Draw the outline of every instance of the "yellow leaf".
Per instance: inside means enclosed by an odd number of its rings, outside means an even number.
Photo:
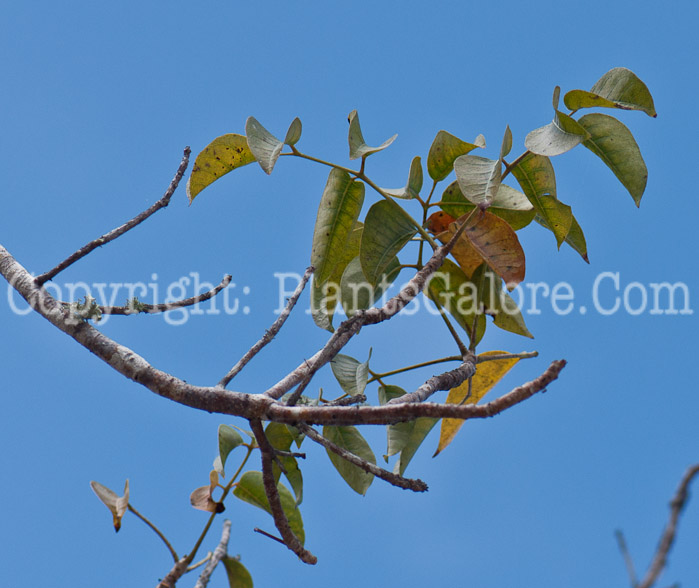
[[[468,394],[469,386],[467,381],[450,391],[446,400],[446,404],[476,404],[496,385],[519,360],[518,358],[510,358],[483,362],[478,364],[476,372],[472,379],[471,396],[464,402]],[[441,425],[440,437],[437,450],[433,456],[436,456],[451,443],[464,422],[462,419],[443,418]],[[480,354],[479,358],[489,356],[507,354],[503,351],[489,351]]]

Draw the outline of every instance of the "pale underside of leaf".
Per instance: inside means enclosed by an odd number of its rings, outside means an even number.
[[[275,137],[253,117],[249,117],[246,122],[246,134],[249,147],[261,167],[267,174],[271,174],[274,167],[283,147],[284,143],[280,141]]]
[[[348,139],[350,159],[352,160],[367,156],[380,151],[384,149],[393,143],[398,135],[394,135],[379,146],[377,147],[371,147],[367,145],[364,139],[356,110],[353,110],[348,117],[350,124]]]
[[[495,160],[473,155],[463,155],[454,160],[454,168],[459,186],[464,197],[476,205],[489,206],[496,196],[501,182],[501,159]]]

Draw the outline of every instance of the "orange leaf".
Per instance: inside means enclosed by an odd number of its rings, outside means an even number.
[[[508,358],[479,363],[472,379],[471,396],[466,400],[469,388],[467,380],[456,388],[450,390],[446,402],[448,404],[477,404],[505,375],[519,360],[518,358]],[[464,423],[462,419],[443,418],[441,426],[439,444],[434,456],[438,454],[450,444]],[[478,356],[483,357],[508,353],[503,351],[487,351]]]

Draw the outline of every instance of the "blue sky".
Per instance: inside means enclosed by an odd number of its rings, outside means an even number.
[[[500,393],[541,373],[552,359],[567,358],[569,366],[547,392],[488,422],[468,422],[450,448],[434,460],[435,432],[407,470],[431,485],[427,495],[415,495],[375,482],[364,498],[349,490],[320,449],[308,446],[303,512],[308,548],[320,557],[317,567],[304,566],[286,549],[251,531],[255,525],[272,530],[271,518],[244,503],[229,501],[226,515],[234,522],[230,553],[239,553],[260,587],[281,579],[290,586],[356,585],[623,586],[628,583],[612,532],[623,529],[638,567],[645,569],[667,515],[667,503],[686,466],[698,460],[695,315],[615,312],[607,316],[593,310],[592,287],[602,272],[619,273],[619,293],[605,280],[599,298],[606,309],[628,288],[633,309],[652,282],[684,282],[696,310],[695,195],[697,8],[688,2],[668,3],[650,10],[630,2],[468,4],[460,2],[269,2],[261,6],[223,2],[118,2],[3,3],[0,24],[0,168],[3,179],[0,241],[30,272],[42,273],[85,243],[130,218],[161,196],[188,144],[196,154],[218,135],[242,131],[250,114],[280,136],[296,115],[304,123],[303,151],[347,164],[347,113],[356,108],[370,144],[399,133],[396,144],[369,159],[369,171],[381,186],[402,186],[413,155],[426,156],[435,133],[443,128],[468,141],[483,132],[494,157],[506,124],[511,125],[517,154],[527,132],[550,121],[552,88],[587,89],[611,67],[627,66],[644,80],[655,97],[657,120],[640,113],[613,112],[634,131],[649,169],[649,182],[640,210],[606,167],[582,147],[555,160],[560,198],[571,205],[587,236],[590,266],[536,225],[521,231],[529,283],[568,281],[576,294],[574,311],[562,317],[543,298],[539,314],[524,314],[534,342],[490,328],[480,349],[539,350],[540,358],[520,363],[501,384]],[[207,482],[219,423],[236,421],[185,409],[127,381],[36,315],[19,316],[4,286],[0,308],[3,407],[0,418],[3,586],[153,585],[170,567],[167,551],[143,524],[128,514],[118,536],[88,484],[93,479],[118,490],[129,477],[133,505],[160,525],[182,553],[187,551],[206,518],[188,505],[190,491]],[[328,170],[287,157],[268,178],[255,164],[240,170],[203,192],[190,208],[182,186],[166,211],[58,276],[55,285],[152,282],[162,288],[194,273],[212,283],[231,272],[239,312],[195,315],[177,327],[161,316],[113,317],[100,328],[159,367],[197,384],[214,384],[274,320],[279,298],[278,272],[302,272],[309,262],[314,219]],[[346,351],[363,360],[372,346],[372,368],[381,371],[454,352],[440,320],[420,313],[363,333]],[[232,383],[234,389],[259,393],[323,344],[326,335],[299,311],[272,344]],[[689,503],[663,584],[696,579],[699,506]],[[394,383],[413,389],[434,372],[428,370],[399,377]],[[377,455],[383,454],[384,430],[366,432]],[[331,375],[313,382],[333,390]],[[204,549],[216,545],[219,522]],[[220,570],[210,585],[227,585]]]

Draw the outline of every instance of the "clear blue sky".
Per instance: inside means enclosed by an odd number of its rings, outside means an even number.
[[[469,141],[483,132],[494,156],[507,123],[521,152],[525,133],[550,121],[553,86],[587,89],[612,66],[629,67],[645,81],[655,97],[657,120],[640,113],[617,113],[637,137],[649,169],[649,182],[640,210],[607,168],[582,147],[557,159],[559,197],[571,205],[587,236],[591,266],[566,247],[557,252],[552,236],[534,225],[519,233],[528,256],[527,281],[569,282],[576,292],[574,312],[558,316],[548,299],[539,300],[540,315],[525,314],[534,342],[490,328],[481,349],[539,350],[540,358],[518,364],[499,389],[500,393],[541,373],[551,359],[566,358],[570,364],[548,392],[488,422],[469,422],[442,456],[431,458],[438,439],[434,432],[407,471],[429,482],[429,493],[417,496],[376,481],[364,498],[349,490],[321,451],[308,445],[303,512],[308,547],[320,557],[318,566],[307,567],[282,547],[251,531],[255,525],[272,530],[271,518],[246,504],[230,501],[226,515],[234,522],[230,553],[239,553],[259,586],[424,585],[614,587],[629,585],[612,533],[623,528],[637,565],[644,569],[666,519],[668,501],[686,466],[699,460],[696,419],[699,409],[695,380],[697,315],[696,200],[697,7],[686,1],[646,8],[635,2],[531,3],[397,2],[125,2],[3,2],[0,23],[0,170],[3,179],[0,240],[30,272],[42,273],[82,245],[143,210],[164,192],[188,144],[196,154],[217,135],[242,131],[250,114],[281,135],[295,115],[304,122],[303,150],[346,163],[346,114],[357,108],[368,141],[375,144],[398,132],[396,144],[369,161],[379,185],[401,186],[413,155],[425,157],[435,133],[443,128]],[[151,532],[129,514],[118,536],[88,484],[92,478],[118,490],[129,477],[133,505],[156,521],[184,553],[207,516],[189,507],[189,492],[207,481],[219,423],[236,421],[185,409],[124,379],[39,317],[15,314],[5,287],[0,285],[2,397],[0,420],[2,586],[149,586],[170,568],[169,555]],[[308,263],[315,215],[327,170],[285,158],[270,177],[251,165],[203,192],[190,208],[181,188],[168,209],[60,275],[55,285],[154,282],[162,289],[194,272],[214,284],[231,272],[241,309],[235,314],[191,316],[179,327],[159,316],[113,317],[100,328],[159,367],[197,384],[214,384],[273,321],[279,295],[275,272],[302,272]],[[442,322],[423,313],[363,334],[347,351],[362,359],[373,346],[372,367],[380,371],[453,352]],[[299,312],[278,338],[231,386],[258,393],[321,346],[326,335]],[[601,272],[619,272],[620,291],[603,281],[599,299],[606,309],[633,281],[630,300],[635,309],[652,282],[684,282],[694,315],[617,312],[607,316],[593,310],[592,287]],[[690,501],[663,583],[696,581],[699,503]],[[397,379],[395,383],[413,389],[433,373],[429,370]],[[377,455],[383,454],[384,431],[367,432]],[[210,586],[227,585],[220,570]],[[327,375],[313,385],[335,386]],[[216,544],[220,522],[205,548]]]

